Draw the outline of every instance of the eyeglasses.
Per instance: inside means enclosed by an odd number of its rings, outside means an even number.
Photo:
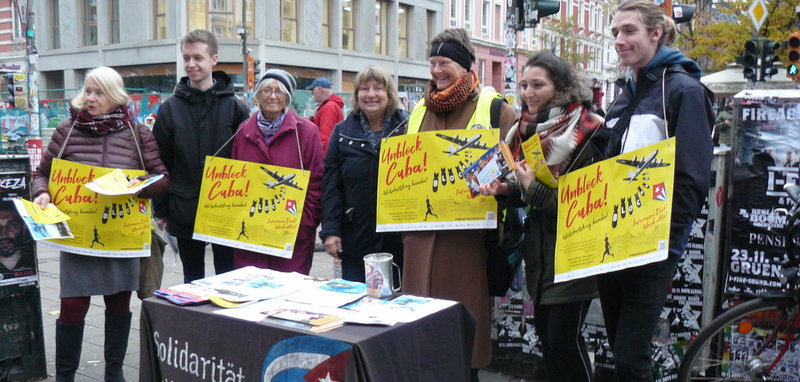
[[[283,96],[287,93],[285,93],[279,89],[274,89],[266,88],[261,90],[261,93],[265,96],[269,96],[274,95],[277,97]]]

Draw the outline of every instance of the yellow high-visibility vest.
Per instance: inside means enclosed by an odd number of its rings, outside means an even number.
[[[491,123],[491,114],[490,112],[492,100],[496,98],[502,98],[501,94],[490,88],[483,88],[480,92],[475,110],[470,120],[465,128],[469,129],[478,128],[492,128]],[[419,132],[423,118],[427,109],[424,98],[421,98],[414,107],[410,115],[407,130],[407,134],[414,134]]]

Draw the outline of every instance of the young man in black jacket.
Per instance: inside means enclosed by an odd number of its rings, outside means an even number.
[[[675,24],[651,0],[628,0],[617,8],[612,24],[615,46],[622,64],[630,68],[628,79],[617,84],[624,89],[607,113],[607,132],[612,132],[605,154],[609,157],[632,151],[676,136],[675,172],[668,259],[662,261],[600,275],[597,279],[604,318],[615,359],[615,371],[619,381],[652,381],[651,341],[678,261],[683,254],[692,222],[699,213],[708,191],[713,150],[711,134],[714,117],[712,105],[713,94],[700,83],[700,67],[680,52],[669,48],[675,37]]]
[[[222,71],[211,71],[219,59],[217,38],[208,30],[196,30],[185,35],[181,41],[181,49],[186,76],[181,78],[172,97],[163,103],[158,112],[153,131],[159,146],[161,158],[171,175],[171,182],[168,196],[155,202],[154,213],[161,226],[166,224],[169,233],[177,237],[179,253],[183,265],[184,281],[188,282],[204,277],[205,242],[192,239],[205,156],[215,154],[221,157],[230,157],[231,151],[230,143],[226,144],[238,127],[249,115],[246,106],[235,97],[231,79]],[[234,266],[232,249],[228,247],[212,244],[216,274],[232,270]]]

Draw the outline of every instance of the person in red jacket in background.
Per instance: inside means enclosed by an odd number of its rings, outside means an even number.
[[[327,78],[322,77],[314,80],[306,89],[312,91],[313,99],[319,104],[315,115],[309,118],[319,129],[320,137],[323,151],[323,155],[327,152],[328,140],[335,125],[344,120],[343,108],[344,104],[343,100],[337,95],[333,93],[331,80]]]

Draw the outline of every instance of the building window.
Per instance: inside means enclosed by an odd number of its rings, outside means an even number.
[[[427,27],[426,50],[426,54],[431,50],[430,42],[435,35],[434,31],[436,30],[436,21],[437,17],[436,12],[431,11],[427,10],[426,13]]]
[[[237,31],[237,27],[242,25],[241,14],[242,1],[234,0],[187,0],[188,26],[188,30],[202,29],[206,29],[212,32],[219,38],[239,38]],[[248,35],[253,36],[254,32],[254,21],[253,17],[254,5],[254,0],[246,0],[246,5],[247,31]]]
[[[411,8],[407,5],[401,4],[398,9],[398,42],[397,46],[398,50],[398,55],[402,58],[408,58],[408,16]]]
[[[579,9],[578,19],[578,23],[579,27],[583,28],[585,25],[585,4],[583,0],[580,0]]]
[[[456,0],[451,0],[450,3],[450,26],[453,27],[457,27],[457,17],[458,1]]]
[[[166,39],[166,0],[154,0],[153,6],[155,15],[154,34],[155,39]]]
[[[111,43],[120,43],[120,32],[119,9],[119,0],[112,0],[109,2],[110,10],[110,39]]]
[[[573,5],[573,1],[571,0],[567,0],[566,4],[567,8],[567,16],[569,21],[574,21],[573,16],[574,16]]]
[[[281,0],[281,41],[292,43],[298,43],[298,15],[297,2],[294,0]]]
[[[322,3],[322,47],[330,47],[330,0],[323,0]]]
[[[97,8],[95,0],[83,0],[83,46],[90,46],[97,45]]]
[[[355,5],[355,0],[342,0],[342,49],[349,50],[355,50],[355,25],[354,21]]]
[[[464,5],[464,27],[465,29],[470,31],[472,30],[473,8],[473,4],[471,0],[465,0]]]
[[[486,61],[483,59],[479,59],[478,66],[479,83],[484,84],[485,82],[485,71]]]
[[[502,6],[499,4],[495,4],[495,15],[494,21],[495,39],[500,40],[502,36],[502,26],[503,24],[501,20],[502,10]]]
[[[489,31],[490,12],[491,8],[489,0],[484,0],[482,7],[482,14],[481,33],[484,35],[488,35]]]
[[[384,2],[376,1],[375,4],[375,20],[376,24],[375,41],[375,54],[387,54],[387,44],[388,12],[388,6]]]
[[[60,21],[59,0],[51,0],[51,17],[52,15],[51,24],[52,25],[51,32],[51,43],[52,49],[60,49]]]

